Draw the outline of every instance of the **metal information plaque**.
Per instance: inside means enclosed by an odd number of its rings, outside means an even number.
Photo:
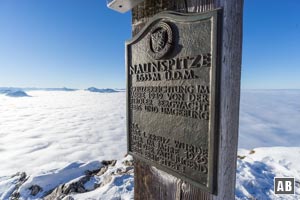
[[[127,110],[128,152],[136,158],[144,161],[158,168],[199,187],[204,190],[213,193],[215,192],[216,167],[218,138],[217,134],[218,114],[218,75],[220,70],[217,63],[218,10],[200,14],[183,14],[172,12],[166,12],[155,15],[139,34],[126,43],[127,103]]]

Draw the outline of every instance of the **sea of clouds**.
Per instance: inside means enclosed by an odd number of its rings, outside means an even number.
[[[239,147],[249,149],[257,147],[288,146],[291,147],[295,146],[300,148],[300,90],[242,90],[241,94],[240,113],[239,138]]]
[[[21,171],[25,171],[30,174],[36,171],[47,170],[62,167],[75,160],[85,161],[109,159],[121,159],[126,153],[125,114],[125,92],[113,93],[95,93],[80,90],[71,92],[59,91],[30,91],[26,92],[32,97],[26,97],[16,98],[0,95],[0,176],[12,174]]]

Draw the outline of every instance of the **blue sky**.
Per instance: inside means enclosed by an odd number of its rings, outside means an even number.
[[[121,88],[125,88],[124,47],[124,41],[131,38],[131,13],[120,14],[107,8],[106,1],[100,0],[38,0],[0,0],[0,86],[31,87],[62,87],[85,88],[91,86]],[[300,82],[299,78],[300,72],[300,4],[298,0],[277,1],[265,0],[245,0],[244,17],[244,31],[242,77],[242,88],[268,89],[273,88],[278,89],[289,88],[293,89],[300,88]]]

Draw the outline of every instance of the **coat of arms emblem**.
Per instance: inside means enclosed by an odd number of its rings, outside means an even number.
[[[154,33],[151,34],[151,39],[152,49],[154,52],[158,52],[161,51],[166,44],[167,32],[167,31],[163,29],[160,29],[158,30]]]
[[[167,52],[168,54],[172,46],[173,41],[172,30],[170,26],[165,22],[159,22],[158,24],[154,26],[150,32],[149,39],[149,48],[148,53],[155,59],[160,59],[166,56]]]

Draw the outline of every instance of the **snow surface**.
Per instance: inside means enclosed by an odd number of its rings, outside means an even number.
[[[54,193],[55,195],[59,193],[56,188],[63,187],[67,192],[66,188],[73,184],[74,185],[87,176],[87,172],[92,172],[95,170],[103,169],[106,165],[97,161],[87,163],[75,162],[68,165],[60,169],[53,170],[46,172],[36,172],[26,179],[24,183],[18,186],[18,179],[21,178],[17,175],[11,177],[7,177],[0,179],[0,199],[5,200],[9,199],[13,192],[18,192],[20,200],[38,199],[42,199],[46,198],[51,199],[70,199],[79,200],[94,199],[107,200],[111,199],[126,200],[132,200],[133,198],[134,181],[133,166],[129,166],[122,164],[126,161],[132,161],[131,155],[124,158],[117,161],[115,165],[109,165],[104,173],[100,175],[96,174],[90,176],[88,181],[84,183],[83,187],[86,191],[82,193],[77,193],[71,192],[68,194],[60,194],[59,198],[54,198],[58,196],[48,196]],[[31,188],[38,185],[41,189],[33,196]]]
[[[134,180],[134,176],[133,169],[129,171],[127,172],[129,173],[122,173],[118,175],[113,176],[111,181],[107,184],[92,191],[87,193],[76,194],[68,195],[70,196],[75,200],[81,200],[85,199],[96,200],[133,200]],[[108,174],[114,174],[116,170],[117,171],[121,171],[124,172],[128,170],[128,167],[125,166],[121,163],[125,161],[123,160],[129,160],[133,158],[129,156],[119,161],[118,161],[115,167],[109,169],[103,176],[104,177]],[[103,182],[103,178],[97,181],[99,182]]]
[[[250,151],[243,149],[239,149],[238,155],[245,156],[237,160],[237,165],[236,200],[260,199],[267,200],[272,199],[293,200],[300,199],[300,147],[267,147],[265,148],[256,148]],[[295,195],[274,195],[274,177],[294,177],[296,181]]]
[[[87,91],[79,90],[77,91],[26,91],[32,98],[12,98],[0,93],[0,199],[6,200],[11,193],[17,188],[23,199],[36,199],[44,195],[48,191],[60,185],[75,182],[82,177],[86,170],[92,170],[102,166],[101,161],[105,160],[118,159],[117,165],[109,170],[104,175],[126,168],[121,162],[126,152],[125,111],[125,100],[126,96],[124,92],[112,93],[95,93]],[[243,90],[241,97],[240,130],[239,146],[243,148],[238,153],[241,159],[238,159],[236,200],[253,199],[300,199],[300,158],[300,90]],[[120,174],[116,173],[106,185],[93,189],[94,184],[98,184],[104,181],[102,176],[95,176],[85,184],[85,188],[92,191],[79,194],[70,194],[75,199],[133,199],[133,170],[129,173]],[[275,196],[273,192],[273,180],[275,176],[289,176],[296,177],[297,183],[296,195]],[[35,196],[30,195],[29,188],[35,184],[39,185],[44,189]],[[30,177],[18,188],[18,182],[21,175],[15,173],[24,171]],[[275,146],[288,146],[286,147],[273,147]]]
[[[30,191],[29,188],[34,185],[36,185],[40,186],[43,190],[33,197],[38,198],[40,198],[44,196],[44,194],[52,190],[58,186],[69,182],[75,179],[84,175],[87,170],[91,170],[89,171],[95,170],[101,167],[103,165],[98,161],[94,161],[89,163],[75,162],[71,163],[63,168],[62,169],[54,170],[48,172],[42,173],[38,172],[31,175],[27,181],[23,184],[21,186],[19,189],[22,198],[26,199],[27,198],[34,198],[30,195]]]

